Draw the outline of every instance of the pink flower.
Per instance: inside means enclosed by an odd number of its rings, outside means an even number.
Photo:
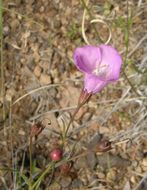
[[[78,69],[79,70],[84,73],[85,76],[84,81],[84,91],[85,91],[92,94],[101,91],[107,84],[111,82],[116,81],[119,79],[120,71],[122,63],[122,59],[120,55],[117,51],[117,50],[110,46],[106,45],[95,46],[87,45],[89,46],[80,47],[75,50],[74,55],[74,60],[75,64]]]

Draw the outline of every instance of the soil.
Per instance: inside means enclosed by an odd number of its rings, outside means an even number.
[[[3,3],[3,41],[1,53],[1,70],[4,74],[1,80],[0,113],[0,189],[29,189],[25,177],[29,179],[30,163],[30,135],[34,124],[39,125],[39,129],[32,139],[33,181],[34,183],[51,162],[50,153],[52,149],[62,144],[62,135],[74,112],[83,86],[83,75],[75,67],[72,56],[76,47],[85,45],[82,33],[81,23],[84,9],[81,2],[77,0],[19,0],[10,1],[6,0]],[[71,164],[69,170],[64,166],[64,172],[60,171],[60,167],[63,163],[58,164],[44,176],[38,189],[45,190],[129,190],[147,189],[147,180],[146,176],[147,168],[147,126],[146,113],[147,103],[146,99],[147,93],[146,87],[147,83],[147,39],[145,27],[147,29],[147,1],[98,1],[92,0],[88,6],[93,18],[100,16],[111,27],[112,37],[110,43],[116,47],[122,55],[125,62],[126,42],[126,24],[127,12],[131,16],[129,22],[129,42],[127,58],[127,65],[124,69],[128,78],[122,72],[120,80],[117,83],[108,85],[103,91],[92,96],[89,102],[82,107],[77,114],[68,132],[69,137],[63,148],[63,157],[72,161],[65,162]],[[85,24],[86,34],[91,44],[99,44],[96,34],[90,23],[90,18],[87,13]],[[96,23],[95,25],[102,39],[106,41],[108,35],[108,31],[106,25],[102,23]],[[111,143],[112,148],[108,151],[101,152],[97,149],[92,149],[98,146],[103,139]]]

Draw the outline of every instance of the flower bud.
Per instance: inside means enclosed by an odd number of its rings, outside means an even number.
[[[62,159],[63,152],[62,151],[60,148],[56,148],[52,150],[50,154],[51,160],[54,161],[58,161]]]

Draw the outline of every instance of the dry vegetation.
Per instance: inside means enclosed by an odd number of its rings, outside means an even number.
[[[1,0],[0,16],[1,56],[0,101],[0,190],[16,189],[43,190],[140,190],[147,190],[147,69],[147,0],[112,0],[108,1],[96,0],[92,0],[86,5],[87,0],[12,0]],[[63,160],[55,164],[51,162],[49,154],[53,148],[62,144],[63,140],[61,137],[76,107],[82,86],[83,82],[83,77],[81,73],[77,71],[73,63],[72,56],[74,49],[78,46],[84,45],[87,37],[89,44],[99,44],[101,40],[105,42],[109,39],[109,44],[114,45],[122,55],[124,62],[120,80],[114,85],[110,85],[101,92],[93,96],[87,105],[83,106],[77,114],[68,132],[68,141],[64,142]],[[112,144],[112,150],[100,154],[93,151],[83,156],[81,152],[89,150],[98,145],[101,139],[108,139]],[[33,125],[39,122],[44,128],[41,132],[31,139],[30,134]],[[59,169],[63,163],[69,163],[69,159],[73,161],[72,166],[67,174]],[[30,178],[30,164],[32,176]],[[85,17],[82,16],[85,9]],[[90,23],[95,19],[96,23]],[[84,28],[82,24],[84,21]]]

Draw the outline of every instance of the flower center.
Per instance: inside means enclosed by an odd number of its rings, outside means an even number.
[[[108,71],[108,67],[110,67],[106,64],[102,64],[104,65],[98,64],[100,65],[97,65],[95,69],[94,69],[92,73],[97,76],[106,76]]]

